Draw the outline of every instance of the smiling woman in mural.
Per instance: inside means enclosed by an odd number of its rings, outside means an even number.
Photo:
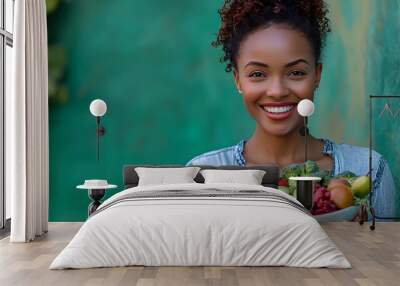
[[[255,129],[251,137],[233,146],[205,153],[192,159],[187,165],[233,165],[276,164],[283,167],[304,161],[304,137],[300,135],[304,120],[297,112],[297,104],[303,99],[314,100],[314,94],[320,83],[322,70],[321,51],[327,34],[330,30],[326,4],[321,0],[307,0],[299,1],[285,0],[243,1],[227,0],[219,11],[222,23],[216,40],[212,43],[214,47],[222,46],[224,54],[222,60],[227,63],[226,72],[233,72],[235,83],[248,112],[255,121]],[[328,139],[320,139],[308,134],[308,159],[316,162],[320,168],[330,171],[332,176],[349,170],[358,176],[368,174],[368,149],[347,144],[337,144]],[[373,152],[373,170],[372,174],[374,195],[372,200],[377,216],[395,216],[395,188],[391,172],[385,159],[378,152]]]

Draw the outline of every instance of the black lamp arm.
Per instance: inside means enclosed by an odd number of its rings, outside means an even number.
[[[308,153],[307,138],[309,133],[307,125],[308,125],[308,118],[306,115],[304,118],[304,134],[305,148],[305,152],[304,161],[306,162],[308,158]]]
[[[96,116],[96,125],[97,149],[97,159],[99,162],[100,158],[100,137],[104,135],[105,133],[105,128],[101,126],[100,125],[100,116]]]
[[[105,128],[101,126],[100,125],[100,116],[98,116],[97,115],[96,120],[97,125],[96,132],[98,136],[103,136],[105,133]]]

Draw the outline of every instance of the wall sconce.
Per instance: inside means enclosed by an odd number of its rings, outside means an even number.
[[[107,110],[107,106],[105,102],[101,99],[97,99],[92,101],[89,108],[92,115],[96,117],[96,125],[97,145],[97,159],[99,162],[100,136],[104,136],[105,132],[105,128],[101,126],[100,125],[100,118],[105,114]]]
[[[300,130],[300,134],[305,137],[305,158],[304,160],[306,163],[307,159],[307,136],[309,133],[308,126],[307,128],[308,121],[308,117],[312,115],[314,111],[314,105],[312,101],[308,99],[302,99],[298,104],[297,109],[299,114],[303,117],[304,117],[304,127]]]

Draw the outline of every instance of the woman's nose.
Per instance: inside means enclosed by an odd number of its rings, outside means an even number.
[[[287,96],[289,92],[287,86],[286,87],[284,80],[279,77],[271,78],[269,84],[266,91],[267,95],[268,96],[272,97],[279,98]]]

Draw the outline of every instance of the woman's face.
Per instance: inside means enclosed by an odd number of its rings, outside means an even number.
[[[295,130],[302,125],[303,119],[297,112],[297,103],[303,99],[313,99],[314,89],[318,86],[322,68],[321,64],[316,65],[312,46],[306,37],[300,32],[283,25],[274,25],[255,31],[242,41],[236,61],[237,69],[234,70],[234,78],[238,89],[242,91],[243,100],[249,113],[266,132],[275,135],[285,135]]]

